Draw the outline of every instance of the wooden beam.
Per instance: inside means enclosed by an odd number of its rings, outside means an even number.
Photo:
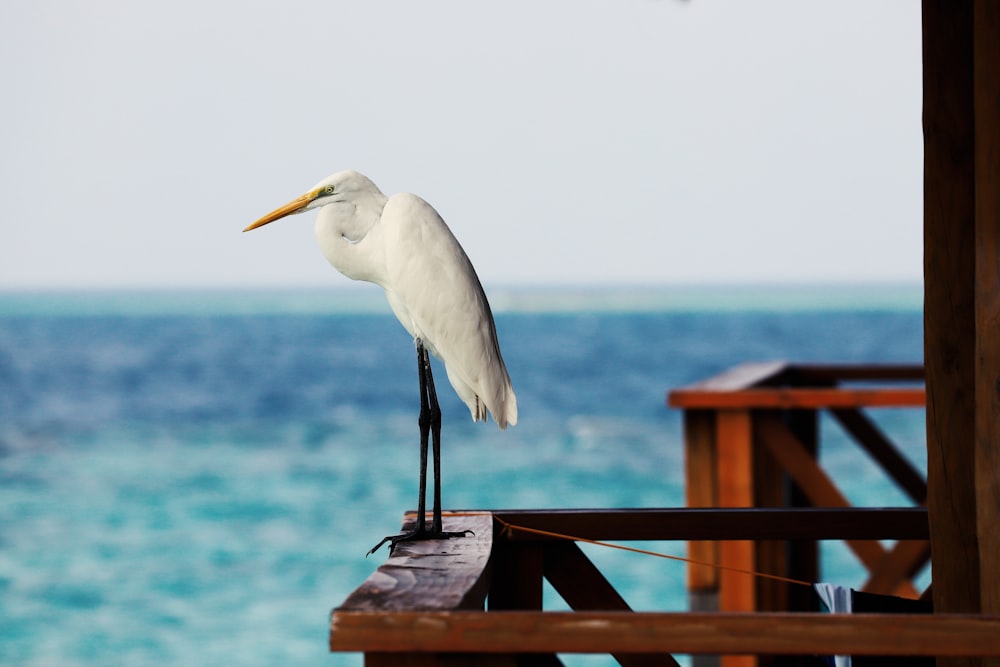
[[[754,506],[752,418],[749,412],[741,410],[723,410],[716,413],[717,493],[717,502],[720,507],[750,507]],[[756,609],[755,578],[735,570],[754,570],[756,566],[754,543],[750,541],[730,540],[718,544],[719,563],[722,567],[719,573],[719,608],[723,611],[752,611]]]
[[[337,651],[364,651],[377,647],[382,652],[541,653],[683,653],[688,654],[883,655],[1000,656],[1000,617],[938,614],[918,615],[783,613],[731,614],[724,613],[534,612],[399,612],[387,615],[374,612],[335,612],[331,624],[331,649]]]
[[[689,409],[805,409],[880,407],[925,407],[925,390],[921,388],[793,388],[781,387],[777,388],[754,388],[730,391],[709,391],[693,389],[677,390],[669,394],[669,407]]]
[[[686,506],[690,508],[708,508],[717,507],[716,473],[715,416],[714,411],[702,410],[685,410],[684,415],[684,426],[686,481],[685,486]],[[693,605],[710,604],[718,588],[718,569],[709,566],[689,564],[687,570],[687,586]],[[688,556],[694,560],[707,563],[718,563],[718,548],[716,542],[692,541],[688,543]]]
[[[546,578],[569,606],[576,611],[632,611],[627,603],[575,543],[561,543],[545,547],[544,572]],[[612,655],[622,667],[680,667],[677,662],[670,654],[644,654],[621,653]]]
[[[981,612],[1000,614],[1000,465],[1000,4],[992,0],[975,0],[973,35],[973,70],[975,133],[975,227],[976,231],[975,276],[976,380],[975,467],[976,510],[980,571]]]
[[[558,538],[521,530],[517,527],[565,534],[586,539],[623,541],[640,540],[709,540],[742,539],[820,540],[849,539],[925,540],[929,537],[926,508],[818,508],[715,508],[564,509],[548,510],[495,510],[496,519],[511,527],[509,531],[505,528],[495,541],[546,541]]]
[[[467,667],[471,665],[478,667],[524,667],[518,656],[512,654],[504,655],[492,655],[452,653],[400,653],[366,652],[364,656],[364,667]],[[561,667],[562,663],[555,658],[555,662],[546,664],[540,661],[530,667]]]
[[[577,611],[632,611],[630,607],[617,591],[574,542],[564,542],[546,546],[544,553],[544,576],[570,607]]]
[[[512,543],[499,540],[495,546],[491,564],[492,572],[490,591],[488,597],[488,607],[491,611],[506,610],[543,609],[543,550],[539,544]]]
[[[829,507],[847,507],[851,505],[795,436],[780,421],[776,416],[765,415],[756,419],[755,430],[757,441],[764,444],[785,469],[800,489],[814,505]],[[848,546],[869,570],[875,569],[887,553],[878,541],[847,540]],[[908,582],[900,585],[904,597],[918,598],[916,590]]]
[[[860,590],[866,592],[905,597],[906,590],[899,590],[899,585],[904,582],[908,583],[930,559],[930,544],[926,541],[898,541],[889,552],[870,573],[869,579]]]
[[[976,273],[975,202],[975,130],[973,100],[973,0],[924,0],[922,13],[923,55],[924,201],[924,327],[927,406],[928,506],[932,532],[932,573],[935,611],[942,612],[980,612],[980,567],[976,503],[976,355],[977,347],[975,283]]]
[[[833,409],[832,414],[850,435],[861,444],[886,472],[916,504],[925,504],[927,493],[927,485],[923,476],[916,468],[895,446],[867,416],[858,409]]]

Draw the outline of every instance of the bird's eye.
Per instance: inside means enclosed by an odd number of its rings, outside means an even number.
[[[327,195],[331,195],[334,194],[335,190],[335,186],[331,185],[327,185],[324,189],[324,193]]]

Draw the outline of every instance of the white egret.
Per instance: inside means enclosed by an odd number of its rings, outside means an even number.
[[[289,215],[319,208],[314,234],[326,259],[347,278],[375,283],[384,289],[393,313],[416,341],[420,394],[420,470],[417,524],[414,531],[386,537],[368,553],[389,541],[391,550],[399,541],[456,537],[462,534],[443,532],[441,518],[440,440],[441,418],[427,350],[442,360],[453,388],[469,408],[473,421],[486,420],[488,411],[502,430],[517,422],[516,398],[501,354],[490,307],[470,260],[437,211],[414,194],[397,194],[387,198],[370,179],[352,170],[332,174],[301,196],[255,221],[242,231],[247,232]],[[428,434],[432,439],[434,486],[432,526],[425,524]]]

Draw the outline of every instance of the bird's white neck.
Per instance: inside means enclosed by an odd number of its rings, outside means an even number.
[[[382,231],[379,222],[387,198],[379,192],[369,194],[358,200],[350,202],[333,202],[322,207],[319,211],[315,226],[315,237],[326,259],[340,272],[349,278],[384,285],[385,271],[384,255],[380,239]]]

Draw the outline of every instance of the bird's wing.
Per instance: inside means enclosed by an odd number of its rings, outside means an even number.
[[[487,408],[501,427],[517,422],[516,401],[497,341],[494,322],[485,294],[469,259],[439,214],[427,203],[416,195],[400,194],[390,198],[383,209],[381,222],[388,280],[385,289],[396,315],[411,334],[422,339],[431,351],[444,361],[451,384],[469,408],[474,419],[485,419]]]

